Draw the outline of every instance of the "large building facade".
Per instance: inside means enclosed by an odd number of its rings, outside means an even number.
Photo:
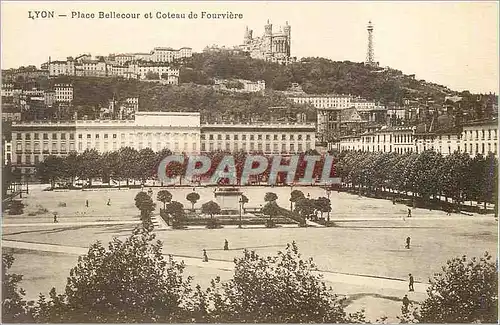
[[[318,140],[322,142],[331,142],[338,139],[342,135],[347,135],[357,133],[367,125],[379,124],[381,126],[385,124],[387,117],[387,111],[386,107],[375,102],[349,95],[339,95],[335,94],[327,95],[314,95],[302,93],[290,95],[287,98],[297,104],[308,104],[314,106],[317,110],[317,126]]]
[[[378,152],[392,152],[403,153],[412,152],[419,153],[426,150],[432,150],[442,154],[444,156],[457,152],[461,152],[468,153],[472,158],[479,154],[486,156],[491,153],[498,157],[498,125],[497,120],[489,120],[487,121],[474,121],[463,125],[461,130],[456,128],[431,131],[414,127],[388,127],[372,132],[368,132],[361,134],[341,137],[335,146],[337,150],[348,150]]]
[[[252,58],[281,63],[284,64],[291,62],[291,26],[286,22],[285,26],[282,26],[278,32],[273,32],[273,26],[268,20],[266,25],[264,27],[265,31],[263,36],[254,38],[253,35],[253,31],[246,28],[243,43],[240,47],[241,50],[249,53]]]
[[[124,147],[130,147],[138,150],[149,148],[156,152],[166,148],[175,153],[195,154],[218,150],[231,151],[243,150],[249,152],[261,152],[269,154],[297,153],[315,149],[315,126],[311,124],[264,124],[260,125],[240,124],[210,124],[200,125],[200,113],[164,112],[136,112],[133,120],[79,120],[68,122],[13,122],[12,127],[12,166],[21,169],[22,174],[33,173],[36,165],[50,155],[64,156],[71,152],[81,153],[88,149],[94,149],[101,153],[118,150]]]
[[[491,152],[498,156],[498,120],[489,120],[487,121],[478,121],[467,123],[463,126],[461,136],[461,144],[463,152],[467,152],[472,156],[479,154],[486,155]]]
[[[200,113],[164,112],[136,112],[134,120],[82,120],[76,121],[77,152],[82,152],[88,149],[95,149],[99,152],[115,151],[123,147],[130,147],[139,150],[146,148],[150,148],[154,151],[159,151],[166,148],[176,153],[185,153],[189,154],[199,152],[200,130]]]
[[[228,151],[231,152],[241,150],[248,152],[262,152],[266,154],[278,154],[299,153],[314,149],[316,140],[315,137],[316,132],[314,124],[206,124],[201,126],[201,152],[208,152],[216,150]]]

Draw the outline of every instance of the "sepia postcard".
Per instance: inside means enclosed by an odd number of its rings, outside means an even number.
[[[499,79],[498,2],[245,1],[1,1],[2,225],[2,323],[498,323],[498,105]]]

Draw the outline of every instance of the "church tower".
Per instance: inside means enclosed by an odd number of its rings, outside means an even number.
[[[291,27],[288,23],[288,21],[286,21],[286,23],[284,27],[283,26],[283,31],[287,37],[287,56],[291,56]]]
[[[267,19],[267,24],[265,25],[264,42],[264,51],[266,56],[271,56],[272,54],[272,24]]]

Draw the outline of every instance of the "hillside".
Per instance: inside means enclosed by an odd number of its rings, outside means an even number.
[[[209,86],[199,85],[191,83],[177,86],[165,85],[134,80],[127,80],[120,78],[76,77],[60,77],[52,80],[53,83],[64,82],[72,82],[74,89],[74,98],[73,105],[81,118],[84,114],[91,118],[95,117],[99,107],[107,107],[113,98],[118,104],[129,97],[139,97],[139,110],[144,111],[169,111],[200,112],[204,122],[227,121],[241,122],[258,121],[268,121],[275,119],[294,121],[297,113],[305,113],[307,118],[311,122],[315,121],[315,109],[311,106],[291,104],[282,94],[270,90],[264,94],[256,93],[233,93],[216,91]]]
[[[404,75],[400,70],[375,68],[366,66],[362,63],[356,63],[348,61],[337,62],[322,58],[305,58],[300,61],[286,66],[254,59],[247,56],[224,53],[198,53],[186,61],[180,72],[180,82],[210,83],[210,79],[216,77],[229,79],[238,78],[252,80],[265,80],[268,88],[275,90],[284,90],[288,88],[294,83],[300,84],[306,93],[315,94],[335,93],[342,94],[350,94],[385,103],[394,102],[401,105],[403,98],[415,99],[432,97],[435,102],[444,102],[444,96],[456,93],[446,87],[421,80],[415,80],[413,76]]]

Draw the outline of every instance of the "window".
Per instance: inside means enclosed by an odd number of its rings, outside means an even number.
[[[285,141],[286,140],[286,136],[284,133],[281,138],[282,141]]]
[[[34,139],[37,140],[39,140],[39,134],[37,133],[34,134]]]
[[[193,142],[192,145],[192,150],[195,151],[197,150],[197,147],[196,142]]]
[[[270,146],[270,144],[268,143],[266,143],[266,152],[270,152],[271,151]]]
[[[57,140],[57,133],[52,133],[52,138],[53,140]]]
[[[117,138],[117,134],[113,134],[113,139],[116,139]]]
[[[257,140],[262,140],[262,136],[260,133],[257,137]]]
[[[18,155],[16,158],[16,162],[18,165],[22,164],[21,159],[21,155]]]
[[[27,164],[31,164],[31,156],[30,155],[26,155],[25,158],[25,163]]]
[[[239,140],[239,138],[238,134],[235,134],[234,136],[234,140]]]
[[[302,143],[299,143],[298,146],[298,151],[301,152],[302,152],[303,148],[302,147]]]
[[[91,138],[91,134],[87,134],[87,139],[90,139]]]
[[[36,155],[34,157],[34,163],[37,164],[39,163],[39,157],[40,156]]]
[[[292,133],[289,138],[290,140],[294,140],[294,136]]]
[[[108,134],[104,134],[104,139],[108,139]]]
[[[69,139],[72,140],[74,140],[74,134],[72,133],[69,134]]]
[[[297,140],[302,140],[302,135],[298,135],[297,138]],[[300,149],[299,148],[299,150],[300,150]]]
[[[266,140],[270,140],[270,135],[266,135]]]
[[[262,151],[262,143],[258,143],[257,145],[258,151]]]
[[[252,135],[254,134],[250,135],[250,140],[253,141],[254,139],[254,135]]]
[[[218,133],[217,140],[222,140],[222,136],[223,135],[219,134]]]
[[[16,133],[16,138],[17,140],[21,140],[22,138],[22,137],[21,133]]]
[[[492,139],[491,138],[491,130],[488,130],[488,140]]]
[[[290,152],[295,152],[294,144],[292,142],[290,145]]]
[[[273,137],[273,140],[277,141],[278,139],[278,135],[275,134]],[[277,150],[277,149],[276,148],[276,150]]]
[[[95,138],[98,139],[99,139],[99,134],[95,134]]]
[[[65,133],[61,133],[61,140],[66,140],[66,134]]]
[[[311,140],[311,136],[309,134],[307,135],[306,136],[306,140]]]
[[[273,151],[276,152],[278,151],[278,145],[279,144],[275,143],[273,145]]]
[[[228,133],[225,138],[225,140],[230,140],[230,136]]]
[[[202,152],[206,151],[205,143],[201,143],[201,151],[204,151]]]
[[[245,141],[247,140],[246,134],[243,134],[242,136],[242,140],[246,140]]]
[[[209,140],[213,140],[214,138],[213,134],[210,134],[209,136]]]

